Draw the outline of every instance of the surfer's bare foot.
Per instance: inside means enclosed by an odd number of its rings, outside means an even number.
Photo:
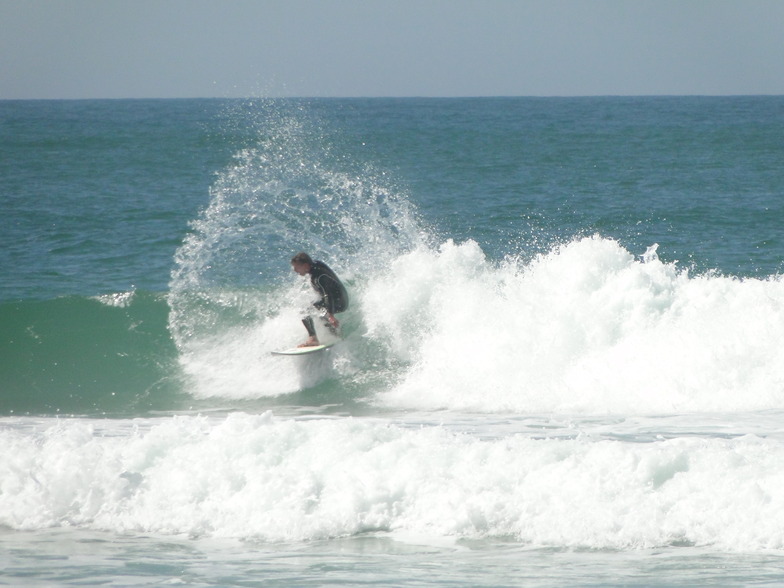
[[[316,346],[320,344],[317,338],[315,337],[310,337],[307,341],[297,346],[301,348],[304,347]]]

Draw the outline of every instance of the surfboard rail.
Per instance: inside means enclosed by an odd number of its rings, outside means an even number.
[[[334,341],[332,342],[326,343],[313,346],[297,347],[279,350],[275,350],[271,352],[273,355],[296,356],[301,356],[324,351],[330,348],[340,341]]]

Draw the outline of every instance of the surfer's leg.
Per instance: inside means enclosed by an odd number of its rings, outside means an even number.
[[[309,316],[302,319],[302,322],[310,336],[316,336],[316,332],[313,319],[311,316]]]
[[[307,346],[318,345],[319,343],[316,333],[314,322],[312,317],[309,316],[302,319],[302,322],[308,332],[309,338],[302,346]]]

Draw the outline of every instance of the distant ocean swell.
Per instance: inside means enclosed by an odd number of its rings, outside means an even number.
[[[75,420],[8,421],[0,435],[5,450],[0,455],[0,526],[30,530],[62,525],[118,532],[183,534],[195,537],[236,537],[269,541],[302,541],[377,532],[400,533],[407,537],[512,538],[531,545],[607,549],[651,548],[672,545],[695,545],[735,551],[784,548],[784,486],[781,482],[784,448],[780,441],[749,436],[732,439],[680,438],[643,443],[588,439],[537,439],[522,435],[483,440],[439,427],[405,427],[381,420],[278,420],[270,414],[254,415],[237,413],[222,419],[194,417],[128,422],[126,434],[105,434],[100,423]]]

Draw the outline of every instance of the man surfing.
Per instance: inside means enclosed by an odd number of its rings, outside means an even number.
[[[312,259],[307,253],[301,252],[292,258],[291,264],[294,271],[301,276],[309,275],[312,287],[318,293],[320,298],[313,305],[318,311],[329,331],[338,336],[340,323],[334,315],[348,309],[349,299],[346,289],[335,273],[325,263]],[[306,316],[302,321],[308,333],[309,339],[298,347],[305,347],[320,345],[316,332],[312,316]]]

